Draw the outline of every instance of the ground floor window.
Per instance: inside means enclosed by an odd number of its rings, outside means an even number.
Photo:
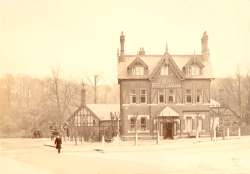
[[[128,115],[128,132],[133,132],[137,129],[138,132],[148,132],[149,130],[149,115],[136,115],[138,116],[132,115]]]
[[[146,125],[147,120],[146,122],[146,117],[141,117],[141,130],[146,130],[147,128],[147,123]]]
[[[136,122],[136,121],[135,117],[131,117],[130,120],[130,129],[131,131],[135,130]]]

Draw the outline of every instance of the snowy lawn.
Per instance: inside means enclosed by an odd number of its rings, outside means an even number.
[[[227,140],[222,140],[218,138],[216,142],[212,142],[207,138],[199,139],[199,143],[194,139],[188,139],[168,140],[160,141],[160,145],[153,141],[140,141],[136,147],[133,141],[100,144],[102,143],[84,143],[76,145],[72,142],[63,142],[62,154],[57,154],[56,149],[45,145],[54,145],[49,139],[0,139],[0,162],[3,173],[23,173],[28,174],[32,173],[51,174],[66,174],[70,173],[79,174],[129,174],[152,174],[171,173],[175,174],[184,173],[208,174],[212,173],[221,174],[250,174],[250,136],[245,137],[232,137]]]

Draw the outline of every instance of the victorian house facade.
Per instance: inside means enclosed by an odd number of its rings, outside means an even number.
[[[198,131],[200,136],[209,134],[211,121],[209,113],[209,108],[211,104],[210,95],[210,84],[213,79],[211,71],[211,66],[209,57],[208,36],[204,31],[201,41],[201,54],[183,55],[170,54],[166,48],[165,54],[153,55],[147,55],[142,47],[136,55],[127,55],[124,50],[125,42],[125,37],[123,32],[120,37],[120,50],[118,53],[118,82],[120,86],[120,124],[121,135],[123,139],[129,138],[135,136],[135,131],[142,137],[154,137],[158,131],[162,138],[170,138],[192,136]]]

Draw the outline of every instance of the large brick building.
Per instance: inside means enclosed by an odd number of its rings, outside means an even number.
[[[120,86],[120,106],[121,134],[124,139],[134,136],[136,130],[140,137],[151,137],[155,135],[158,129],[162,138],[171,138],[195,135],[195,131],[199,130],[201,136],[209,133],[211,121],[209,114],[209,106],[211,105],[210,94],[210,84],[213,78],[211,72],[211,67],[209,57],[208,36],[205,31],[201,39],[201,54],[181,55],[170,54],[166,47],[165,54],[153,55],[147,55],[142,47],[136,55],[127,55],[124,50],[125,40],[123,32],[120,37],[120,50],[118,53],[118,82]]]

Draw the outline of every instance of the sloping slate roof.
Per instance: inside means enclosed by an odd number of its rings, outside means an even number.
[[[164,55],[145,55],[141,56],[137,55],[124,55],[123,61],[119,61],[118,64],[118,79],[128,79],[133,78],[137,79],[139,77],[136,77],[128,76],[127,71],[127,67],[139,56],[145,63],[148,67],[148,75],[150,75],[153,71],[156,66],[157,66],[161,59]],[[182,69],[194,55],[170,55],[178,67],[181,72],[182,70]],[[206,62],[202,61],[202,63],[204,66],[203,71],[203,75],[199,76],[191,77],[188,78],[213,78],[212,74],[211,65],[210,61]],[[202,55],[195,55],[198,59],[202,60]],[[143,76],[140,78],[148,78],[148,76]]]
[[[188,62],[193,56],[194,55],[172,55],[172,57],[175,62],[180,70],[182,70],[182,69]],[[200,59],[200,54],[199,57]]]
[[[87,104],[86,106],[101,120],[111,120],[110,113],[111,112],[115,112],[119,114],[120,112],[120,105],[118,104]]]
[[[124,60],[126,61],[119,62],[118,65],[118,79],[124,79],[128,78],[127,71],[127,67],[135,60],[138,55],[132,55],[126,56],[125,54]],[[139,56],[145,63],[148,67],[148,73],[151,74],[154,68],[161,59],[163,55],[146,55],[144,56]]]

